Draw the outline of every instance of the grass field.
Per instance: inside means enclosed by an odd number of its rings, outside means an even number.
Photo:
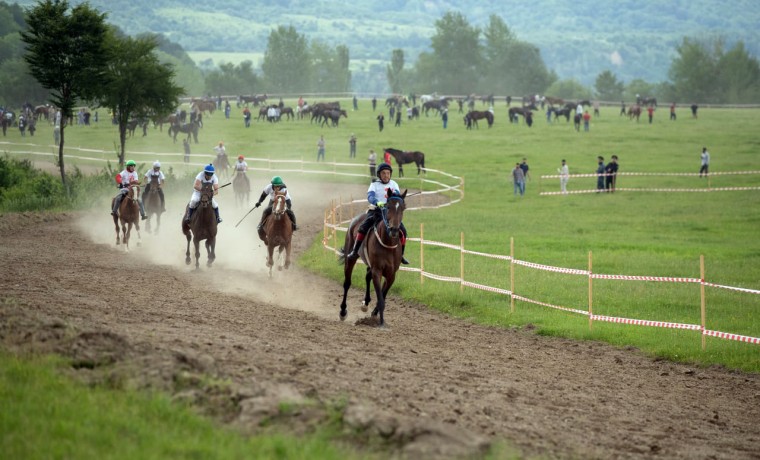
[[[571,174],[594,173],[597,155],[619,155],[620,172],[663,173],[697,173],[703,145],[711,152],[711,171],[760,171],[758,126],[760,111],[745,109],[701,109],[697,120],[685,109],[678,109],[678,121],[669,121],[666,107],[656,111],[653,124],[619,117],[617,108],[602,108],[601,116],[592,119],[590,132],[576,132],[568,122],[547,124],[543,115],[536,116],[534,126],[508,125],[504,101],[497,104],[495,126],[466,131],[456,108],[450,112],[449,128],[444,130],[439,117],[424,117],[395,127],[386,114],[385,131],[379,132],[369,101],[361,99],[358,111],[350,111],[338,128],[319,127],[305,121],[274,124],[253,121],[251,129],[244,128],[239,108],[228,121],[219,113],[207,118],[198,144],[193,144],[193,164],[211,161],[213,145],[223,139],[230,155],[245,154],[250,164],[269,173],[270,160],[316,160],[316,142],[321,133],[326,137],[328,164],[306,166],[326,173],[335,168],[329,162],[355,163],[354,168],[340,166],[358,175],[335,180],[363,183],[367,151],[392,147],[426,152],[426,166],[464,177],[466,199],[450,207],[407,213],[404,220],[413,238],[424,222],[425,239],[458,245],[464,232],[467,250],[508,255],[510,238],[515,238],[515,258],[540,264],[587,270],[590,251],[593,255],[593,273],[700,278],[699,255],[706,257],[706,280],[718,284],[760,290],[760,190],[702,193],[645,191],[539,197],[539,191],[558,191],[558,179],[540,180],[540,175],[555,174],[562,158],[567,160]],[[503,326],[534,324],[539,333],[606,341],[621,346],[635,346],[651,354],[688,362],[723,365],[755,372],[760,371],[760,346],[707,337],[707,349],[702,352],[699,332],[595,322],[591,332],[586,317],[519,302],[511,314],[507,297],[428,280],[421,286],[418,274],[404,273],[398,278],[392,293],[424,302],[431,307],[478,322]],[[700,285],[634,281],[594,280],[594,314],[692,324],[700,324]],[[760,298],[755,295],[711,288],[707,290],[707,328],[760,338]],[[582,310],[588,307],[588,278],[515,268],[515,293],[532,299]],[[106,154],[68,150],[66,154],[97,158],[93,160],[67,159],[68,163],[92,170],[115,158],[116,129],[104,120],[103,110],[97,127],[70,126],[66,131],[66,146],[106,150]],[[198,169],[181,165],[182,146],[152,130],[147,137],[137,136],[127,142],[128,157],[142,163],[159,159],[180,174]],[[41,125],[35,137],[20,138],[16,129],[0,140],[1,150],[43,161],[53,160],[51,128]],[[509,289],[509,266],[468,255],[466,280]],[[649,189],[706,187],[706,180],[691,176],[620,176],[617,186]],[[300,263],[337,280],[343,276],[333,254],[321,248],[321,235]],[[426,248],[424,270],[448,276],[459,276],[459,252]],[[509,172],[520,159],[527,158],[531,174],[525,197],[514,196]],[[712,187],[760,186],[760,175],[711,176]],[[568,190],[592,189],[596,178],[572,178]],[[348,139],[352,132],[358,137],[358,159],[348,159]],[[420,187],[412,168],[406,168],[408,178],[398,180],[402,187]],[[419,246],[410,242],[408,257],[418,267]],[[336,197],[325,197],[325,209],[331,199],[349,199],[336,191]]]

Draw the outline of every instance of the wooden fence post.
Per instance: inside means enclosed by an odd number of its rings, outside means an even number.
[[[463,291],[464,285],[464,232],[460,232],[460,293],[464,292]]]
[[[515,281],[514,270],[515,266],[514,261],[514,237],[510,237],[510,293],[511,291],[510,300],[510,312],[514,314],[515,306],[514,302],[515,290]]]
[[[705,272],[704,255],[700,255],[700,282],[701,304],[701,320],[702,332],[701,343],[703,352],[706,348],[706,338],[705,334],[706,324],[706,309],[705,286]]]
[[[589,251],[588,260],[588,269],[589,273],[588,284],[588,303],[589,325],[589,331],[593,330],[593,311],[592,304],[593,306],[592,284],[592,251]]]

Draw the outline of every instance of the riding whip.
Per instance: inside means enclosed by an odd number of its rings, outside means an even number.
[[[222,185],[219,187],[220,189],[230,185],[232,184],[232,182],[228,182],[227,184]]]
[[[258,204],[257,204],[246,213],[235,226],[236,229],[242,221],[255,209],[258,207]]]

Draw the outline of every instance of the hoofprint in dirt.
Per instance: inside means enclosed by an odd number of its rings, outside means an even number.
[[[380,435],[409,456],[438,457],[445,452],[462,455],[480,453],[489,441],[506,439],[529,456],[588,458],[758,458],[760,450],[760,377],[716,368],[702,369],[650,359],[633,350],[619,350],[603,344],[542,337],[527,331],[498,329],[469,324],[390,296],[391,328],[383,330],[353,325],[364,316],[349,307],[349,321],[339,322],[337,311],[343,287],[294,267],[287,277],[267,279],[262,249],[254,246],[257,218],[237,237],[226,221],[220,227],[218,266],[195,273],[182,264],[183,243],[176,215],[177,236],[146,243],[142,249],[126,255],[109,243],[107,213],[13,214],[0,216],[0,256],[5,268],[0,274],[0,340],[7,349],[35,345],[73,356],[86,376],[94,366],[114,373],[120,367],[137,367],[146,384],[173,389],[168,383],[177,376],[205,372],[234,381],[236,389],[224,398],[237,401],[215,416],[254,431],[258,421],[282,399],[308,398],[324,402],[348,398],[346,422]],[[293,236],[296,248],[304,249],[321,229],[323,203],[299,203],[296,211],[301,229]],[[195,401],[214,396],[199,393],[177,395]],[[317,211],[298,213],[312,206]]]

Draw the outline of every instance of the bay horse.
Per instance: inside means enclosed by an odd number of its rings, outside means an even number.
[[[628,111],[629,120],[631,120],[635,118],[637,122],[639,121],[641,114],[641,107],[638,105],[630,105]]]
[[[486,119],[488,123],[488,127],[491,128],[493,124],[494,119],[494,115],[489,111],[469,111],[465,116],[465,124],[469,130],[474,122],[475,127],[479,128],[477,121],[482,119]]]
[[[129,186],[129,190],[127,194],[122,200],[119,208],[118,217],[113,215],[113,221],[115,226],[116,236],[116,244],[119,245],[122,241],[125,247],[125,251],[129,251],[129,242],[133,225],[137,231],[138,239],[138,245],[139,247],[141,237],[140,234],[140,212],[138,200],[139,199],[140,187],[139,183],[134,183]],[[112,208],[114,203],[115,197],[112,200]]]
[[[244,206],[249,202],[250,192],[250,184],[246,175],[244,171],[238,171],[232,181],[233,190],[235,195],[236,204],[240,207],[240,206]]]
[[[151,181],[146,187],[146,191],[143,196],[143,202],[145,213],[148,218],[146,221],[146,232],[151,233],[151,223],[152,215],[156,215],[156,227],[154,233],[158,234],[160,223],[161,215],[164,211],[162,210],[159,189],[158,176],[151,176]]]
[[[508,109],[508,114],[510,123],[514,122],[518,122],[518,115],[521,115],[527,119],[528,116],[531,115],[531,110],[526,107],[512,107]]]
[[[212,206],[213,190],[213,185],[210,183],[203,183],[200,193],[201,197],[198,207],[194,212],[189,223],[184,221],[184,215],[182,222],[182,232],[186,236],[187,242],[186,258],[185,261],[188,266],[191,262],[190,251],[190,242],[192,237],[195,249],[195,268],[199,268],[200,249],[199,248],[200,241],[205,240],[205,244],[208,258],[207,265],[210,268],[215,258],[215,246],[217,230],[217,225],[216,216]],[[185,215],[187,214],[189,205],[186,206]]]
[[[292,222],[287,212],[286,192],[282,191],[275,191],[272,206],[272,212],[265,220],[263,227],[266,237],[266,241],[268,252],[267,260],[266,264],[269,269],[269,276],[272,277],[272,268],[274,264],[273,255],[275,249],[278,249],[278,260],[281,260],[281,254],[285,250],[285,259],[284,264],[278,265],[278,270],[288,269],[290,265],[291,243],[293,230],[292,229]]]
[[[425,153],[418,151],[404,151],[393,148],[385,148],[384,151],[390,153],[396,160],[397,164],[399,167],[399,177],[403,177],[403,164],[410,163],[416,163],[418,176],[421,172],[426,173],[425,166]]]
[[[339,120],[341,116],[347,118],[347,111],[340,109],[335,109],[331,110],[327,110],[323,112],[323,116],[322,127],[330,121],[333,127],[337,127],[339,124]]]
[[[192,121],[194,122],[179,124],[181,123],[176,123],[170,126],[168,130],[168,134],[173,137],[174,142],[176,143],[177,134],[181,132],[187,134],[187,139],[190,141],[191,135],[197,145],[198,141],[198,133],[199,125],[197,121]]]
[[[401,263],[402,241],[403,236],[400,228],[405,208],[405,200],[407,189],[401,195],[395,194],[391,195],[382,210],[382,220],[376,224],[366,236],[364,243],[360,251],[360,257],[367,267],[365,276],[366,284],[365,296],[361,309],[366,312],[371,299],[370,292],[370,279],[374,285],[377,302],[371,316],[377,319],[380,327],[385,327],[384,315],[385,299],[389,290],[393,284]],[[367,214],[363,213],[352,219],[345,238],[344,246],[339,253],[339,263],[344,264],[344,293],[339,315],[341,320],[345,320],[347,313],[346,297],[351,284],[351,279],[356,260],[347,260],[346,255],[353,249],[357,231]]]

